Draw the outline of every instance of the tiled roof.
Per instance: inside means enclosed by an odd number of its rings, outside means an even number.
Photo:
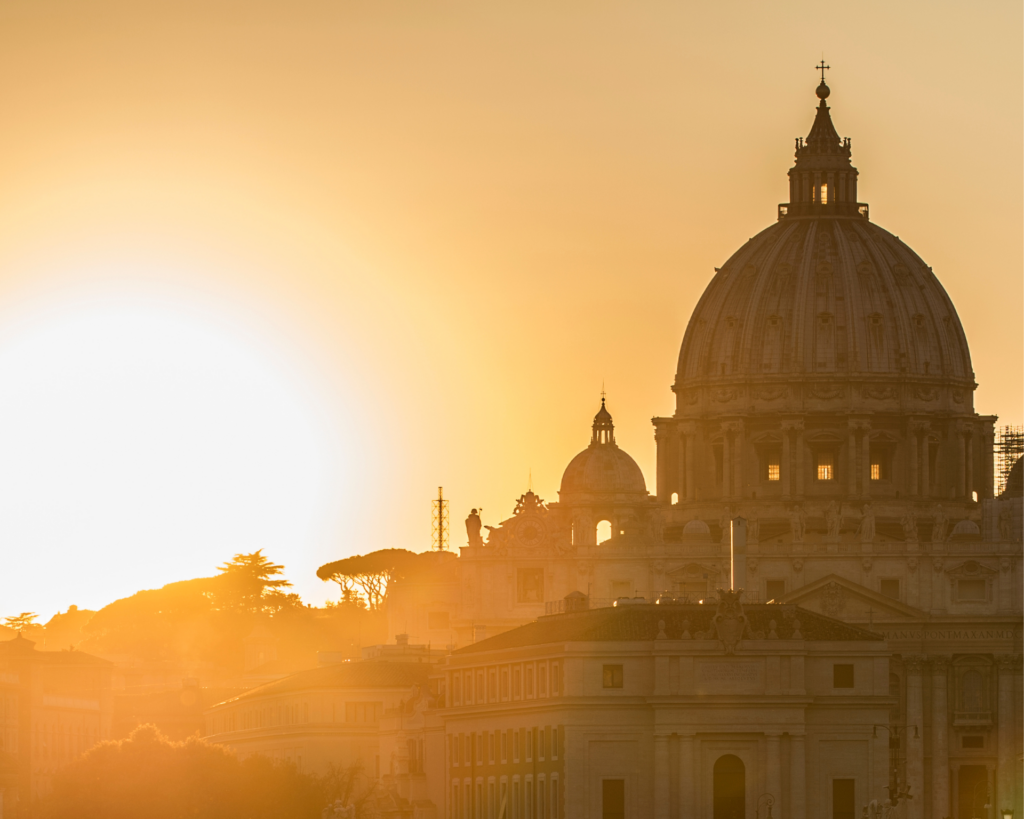
[[[311,689],[334,688],[407,688],[425,681],[434,664],[429,663],[370,661],[357,661],[337,664],[296,673],[282,679],[261,685],[225,702],[229,703],[262,696],[292,693]]]
[[[534,622],[460,649],[454,653],[462,654],[565,642],[603,642],[648,641],[656,639],[659,631],[659,621],[664,621],[667,639],[681,639],[686,631],[695,639],[698,632],[708,632],[717,609],[716,605],[680,604],[664,605],[634,604],[620,607],[591,609],[586,611],[546,616]],[[813,641],[876,641],[884,639],[881,635],[793,605],[758,604],[743,606],[752,631],[768,635],[771,620],[775,621],[775,632],[779,639],[790,639],[794,631],[794,622],[798,621],[803,639]]]

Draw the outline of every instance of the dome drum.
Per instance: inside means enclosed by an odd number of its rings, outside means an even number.
[[[795,164],[789,172],[790,202],[780,207],[780,219],[748,241],[717,269],[692,314],[682,342],[674,386],[677,404],[672,418],[654,418],[658,459],[657,498],[672,508],[671,521],[682,524],[697,503],[717,502],[896,501],[926,504],[940,500],[965,504],[992,496],[992,443],[994,418],[976,416],[973,405],[974,377],[966,336],[953,303],[931,269],[905,242],[867,219],[867,206],[857,201],[858,170],[851,164],[851,140],[838,137],[825,101],[830,91],[822,82],[814,123],[806,139],[797,139]]]

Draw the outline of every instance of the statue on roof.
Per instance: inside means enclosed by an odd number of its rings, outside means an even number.
[[[478,510],[474,507],[465,521],[469,547],[483,547],[483,539],[481,535],[482,523]]]

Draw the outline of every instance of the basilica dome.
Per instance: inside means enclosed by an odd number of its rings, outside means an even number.
[[[692,314],[680,351],[675,385],[678,413],[686,415],[724,403],[778,410],[803,408],[808,399],[826,399],[856,410],[914,409],[915,404],[971,413],[974,379],[966,337],[953,303],[930,268],[905,242],[868,220],[868,206],[857,202],[857,170],[850,164],[850,140],[841,140],[832,123],[824,94],[819,90],[820,103],[809,137],[797,141],[796,164],[790,172],[790,202],[779,207],[779,220],[743,245],[716,273]]]
[[[640,468],[633,458],[615,444],[613,420],[602,398],[602,405],[594,419],[591,445],[572,459],[563,474],[559,494],[563,502],[574,496],[587,495],[601,496],[620,495],[638,495],[646,499],[647,492],[644,477]]]

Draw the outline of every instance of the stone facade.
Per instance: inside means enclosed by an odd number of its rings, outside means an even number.
[[[791,604],[884,634],[890,652],[894,726],[915,727],[923,741],[902,747],[897,761],[916,797],[905,804],[907,819],[993,819],[995,810],[1012,807],[1022,816],[1021,567],[1021,480],[999,497],[993,497],[993,418],[973,410],[974,377],[966,336],[953,304],[933,272],[906,244],[870,221],[867,205],[857,202],[857,170],[850,164],[851,144],[835,133],[822,83],[814,124],[807,140],[799,140],[790,180],[790,202],[780,206],[778,222],[755,236],[717,270],[690,319],[679,354],[673,416],[653,418],[658,468],[653,496],[634,460],[616,445],[612,417],[603,404],[594,420],[590,444],[565,470],[557,502],[547,503],[529,491],[484,542],[465,547],[427,587],[410,578],[395,585],[388,605],[391,634],[406,632],[417,642],[463,647],[562,609],[566,596],[576,592],[597,607],[623,597],[704,599],[730,584],[729,531],[733,519],[746,521],[746,548],[736,567],[748,601]]]

